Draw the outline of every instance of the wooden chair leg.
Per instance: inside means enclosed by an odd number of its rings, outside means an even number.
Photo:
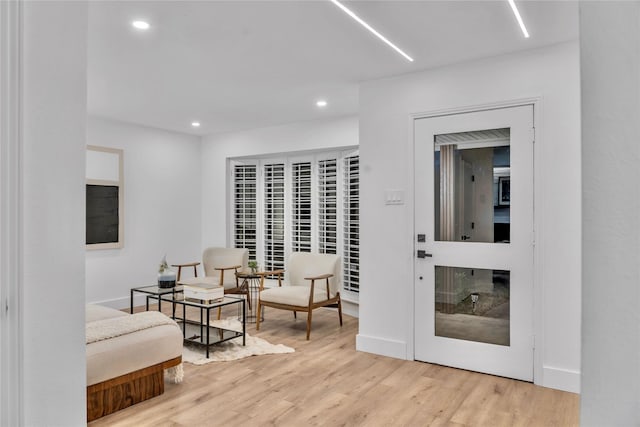
[[[295,319],[297,319],[297,313],[294,309],[293,314]]]
[[[262,309],[259,298],[258,301],[257,309],[256,322],[256,330],[259,331],[260,323],[261,312],[259,311]]]
[[[338,306],[338,312],[339,316],[340,326],[344,325],[343,324],[342,311],[341,303],[341,299],[338,299],[338,303],[337,308]]]
[[[310,338],[310,333],[312,317],[312,310],[313,309],[309,308],[307,322],[307,332],[306,339],[309,340]]]
[[[218,308],[217,320],[220,320],[221,318],[221,307]]]

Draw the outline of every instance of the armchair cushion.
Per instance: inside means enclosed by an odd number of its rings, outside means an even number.
[[[305,286],[282,286],[284,287],[271,288],[263,290],[260,294],[261,301],[289,305],[305,307],[309,306],[309,287]],[[314,294],[313,301],[315,303],[327,300],[326,285],[324,281],[316,281],[314,288]]]

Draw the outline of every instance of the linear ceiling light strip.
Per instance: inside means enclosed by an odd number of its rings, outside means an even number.
[[[359,17],[352,11],[337,0],[329,0],[337,6],[352,18],[376,36],[381,40],[392,48],[404,57],[409,61],[414,62],[413,58],[412,58],[390,41],[373,28],[367,23]]]
[[[521,29],[525,38],[529,38],[529,34],[525,26],[514,0],[508,0],[510,6],[514,14]]]

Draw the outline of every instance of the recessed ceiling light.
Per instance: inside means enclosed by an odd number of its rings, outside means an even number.
[[[337,0],[329,0],[342,10],[348,15],[363,26],[372,33],[385,43],[395,50],[409,61],[414,62],[413,58],[408,55],[385,37],[373,28],[367,23],[359,17],[352,11]]]
[[[138,20],[132,22],[132,26],[137,29],[142,30],[146,30],[150,28],[150,24],[147,22]]]
[[[526,28],[518,10],[514,0],[508,0],[509,4],[510,5],[513,12],[522,31],[525,38],[529,38],[529,34]]]
[[[318,100],[316,103],[317,106],[322,108],[327,106],[328,104],[326,100]]]
[[[195,121],[191,123],[191,126],[194,127],[200,127],[200,122]]]

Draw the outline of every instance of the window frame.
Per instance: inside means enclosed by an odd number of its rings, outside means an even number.
[[[235,247],[236,218],[235,213],[235,174],[236,166],[243,165],[256,165],[256,259],[260,269],[265,270],[265,257],[266,253],[264,241],[265,230],[265,195],[264,190],[265,174],[265,165],[284,163],[285,190],[284,201],[285,216],[284,257],[284,268],[293,248],[293,236],[292,232],[293,216],[293,165],[297,163],[311,162],[311,252],[320,253],[320,215],[319,211],[320,203],[320,161],[336,160],[336,253],[340,256],[343,263],[343,276],[344,272],[345,255],[344,192],[345,185],[344,164],[346,157],[360,156],[358,148],[343,148],[339,149],[304,152],[294,152],[271,155],[232,158],[228,159],[228,205],[229,224],[227,236],[228,247]],[[359,288],[355,291],[343,285],[341,292],[343,299],[357,303],[359,296]]]

